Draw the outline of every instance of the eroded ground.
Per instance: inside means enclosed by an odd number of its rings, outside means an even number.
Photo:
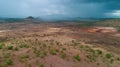
[[[75,23],[71,22],[73,23],[42,23],[38,24],[32,23],[10,23],[2,25],[0,25],[1,32],[0,33],[0,43],[1,41],[0,48],[0,67],[120,67],[120,41],[119,32],[113,33],[93,33],[86,31],[86,28],[82,28],[75,25],[77,24]]]

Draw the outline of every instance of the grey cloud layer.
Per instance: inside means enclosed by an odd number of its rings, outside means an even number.
[[[110,16],[108,14],[113,14],[111,13],[114,12],[118,10],[120,10],[120,3],[119,5],[120,1],[118,0],[0,0],[0,16],[7,17],[23,17],[31,15],[36,16],[47,16],[45,17],[52,15],[50,16],[54,15],[54,16],[56,15],[57,17],[64,16],[82,17],[106,17]],[[105,13],[109,13],[107,14]]]

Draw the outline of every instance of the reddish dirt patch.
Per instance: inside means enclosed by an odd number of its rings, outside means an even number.
[[[118,32],[118,30],[112,27],[95,27],[88,29],[88,32],[93,33],[114,33]]]

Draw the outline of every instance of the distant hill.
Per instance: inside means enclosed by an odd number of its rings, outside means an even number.
[[[0,23],[6,23],[17,22],[21,22],[25,20],[22,18],[0,18]]]
[[[92,21],[82,22],[78,22],[80,27],[86,27],[97,26],[110,27],[114,27],[120,29],[120,18],[108,18],[106,19],[101,19],[97,21]]]
[[[39,18],[35,18],[31,16],[24,18],[0,18],[0,23],[8,23],[21,22],[33,22],[37,23],[41,21],[43,21]]]
[[[116,27],[120,26],[120,18],[116,18],[118,19],[111,19],[102,21],[96,22],[95,26],[96,25],[101,26],[109,26]]]

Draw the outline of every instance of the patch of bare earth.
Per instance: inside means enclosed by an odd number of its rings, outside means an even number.
[[[87,32],[82,29],[75,27],[61,25],[59,27],[59,23],[56,27],[56,24],[52,23],[47,23],[45,24],[31,24],[20,26],[18,25],[20,24],[11,24],[15,26],[19,26],[19,28],[14,29],[11,31],[0,32],[0,34],[2,34],[1,38],[6,41],[3,43],[5,44],[4,48],[1,50],[1,54],[3,53],[10,52],[11,54],[12,55],[8,57],[12,59],[13,63],[12,65],[9,65],[9,67],[40,67],[40,65],[44,65],[44,67],[106,67],[110,66],[108,64],[112,64],[113,63],[108,63],[106,62],[110,62],[111,59],[113,59],[113,57],[110,59],[106,59],[105,56],[110,50],[108,49],[109,50],[104,49],[111,44],[112,43],[104,42],[106,40],[111,41],[115,39],[109,38],[104,38],[102,37],[106,36],[106,34],[95,33],[91,33]],[[113,65],[110,65],[113,67],[119,67],[119,63],[114,59]],[[6,46],[10,46],[11,44],[13,47],[12,51],[7,49],[8,47]],[[95,52],[97,52],[97,50],[101,50],[103,54],[99,55]],[[18,47],[19,50],[15,50],[15,47]],[[4,62],[5,61],[0,61],[0,62]],[[107,46],[106,45],[103,44],[107,44]],[[119,46],[118,43],[117,46]],[[102,43],[97,43],[100,42]],[[7,59],[9,58],[4,58]],[[25,58],[24,56],[25,54]],[[114,56],[116,56],[115,54]],[[111,37],[111,34],[110,35]],[[111,52],[112,54],[112,51]]]

